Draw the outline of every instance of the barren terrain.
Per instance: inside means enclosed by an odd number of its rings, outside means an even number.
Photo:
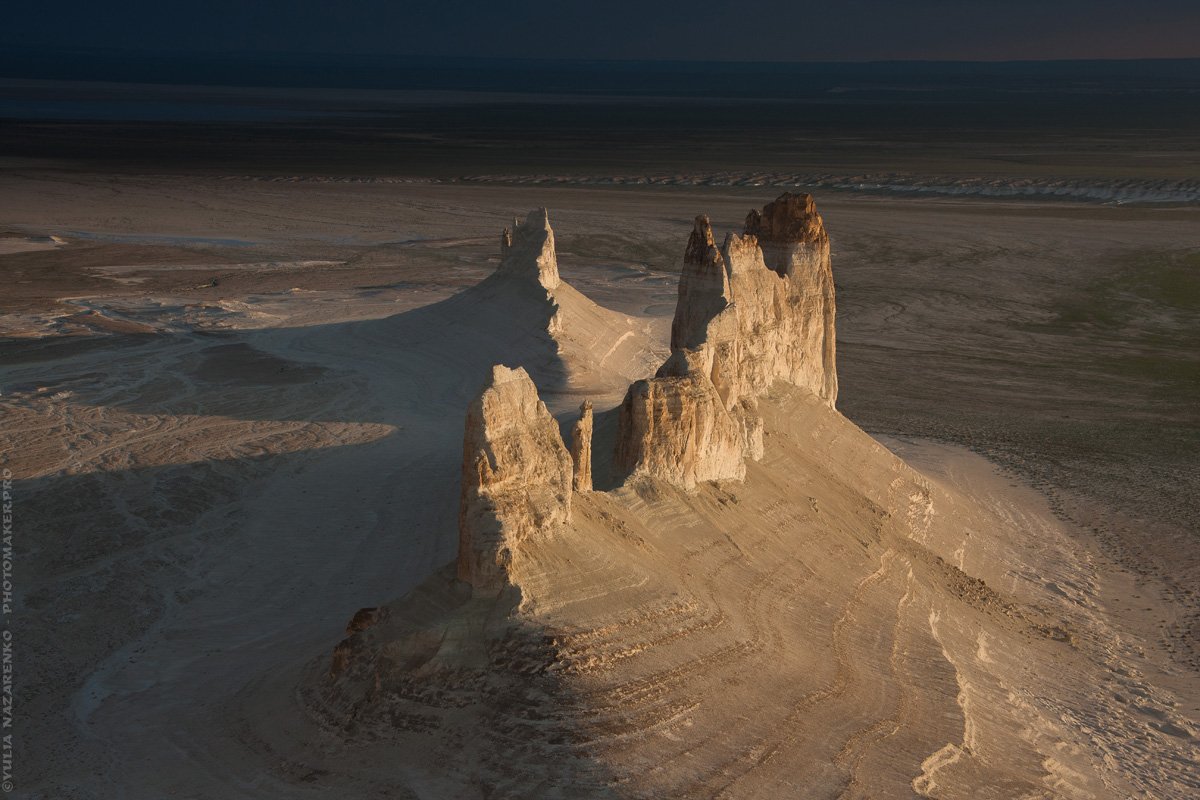
[[[523,569],[522,619],[551,630],[571,656],[544,709],[531,701],[439,724],[468,738],[437,738],[366,715],[357,731],[319,686],[346,622],[357,609],[393,602],[419,585],[437,600],[437,572],[453,559],[464,412],[493,363],[527,366],[546,405],[565,422],[586,397],[602,412],[664,359],[683,248],[696,213],[727,229],[769,198],[756,186],[563,186],[484,182],[276,181],[254,176],[102,174],[27,168],[0,175],[0,405],[5,466],[14,472],[19,561],[20,787],[33,797],[473,796],[672,796],[1191,797],[1200,792],[1200,596],[1196,389],[1200,388],[1200,209],[818,194],[831,237],[838,299],[840,416],[786,390],[768,398],[766,453],[741,483],[705,485],[692,494],[643,482],[581,497],[570,535],[534,549]],[[576,323],[553,341],[525,297],[488,289],[503,226],[538,205],[550,208]]]

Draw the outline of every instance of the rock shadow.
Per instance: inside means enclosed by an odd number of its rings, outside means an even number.
[[[322,725],[342,732],[351,745],[391,741],[397,748],[396,768],[415,786],[438,784],[445,796],[468,798],[515,798],[540,797],[621,798],[615,775],[587,749],[596,732],[586,731],[586,704],[564,677],[556,633],[520,614],[521,589],[510,584],[495,592],[481,592],[456,579],[453,565],[448,565],[390,606],[359,611],[346,627],[347,636],[332,653],[311,663],[299,696]]]
[[[402,426],[419,419],[424,425],[446,416],[461,426],[461,415],[495,363],[526,368],[543,396],[553,397],[567,386],[567,368],[548,329],[557,307],[542,287],[521,277],[498,273],[445,300],[383,318],[303,327],[104,336],[38,341],[0,338],[0,353],[5,353],[5,395],[32,396],[68,391],[80,402],[146,414],[230,416],[238,419],[372,422]]]

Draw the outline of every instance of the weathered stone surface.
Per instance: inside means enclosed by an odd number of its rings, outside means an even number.
[[[697,216],[686,250],[678,288],[678,298],[671,331],[671,351],[698,347],[708,340],[708,324],[732,302],[728,275],[723,258],[715,245],[710,222],[707,216]]]
[[[742,429],[729,414],[711,381],[702,376],[684,377],[671,376],[639,381],[631,385],[620,409],[615,468],[626,474],[647,474],[689,489],[699,482],[726,479],[742,480],[745,473]]]
[[[545,208],[531,210],[523,223],[515,220],[512,228],[504,230],[501,242],[501,264],[498,271],[517,275],[534,276],[547,291],[552,291],[560,285],[553,229],[549,225],[548,213]]]
[[[814,198],[810,194],[787,192],[765,206],[762,211],[752,210],[748,213],[745,224],[744,233],[755,236],[765,251],[774,246],[805,247],[828,254],[829,238],[821,217],[817,211]],[[768,266],[782,274],[791,274],[793,269],[785,269],[783,264],[774,263],[768,254]]]
[[[535,387],[525,370],[496,366],[484,391],[469,407],[465,428],[459,525],[460,535],[457,576],[478,589],[502,588],[507,579],[507,568],[518,545],[529,537],[554,528],[570,520],[573,462],[559,432],[558,425],[539,398]]]
[[[808,389],[832,406],[836,403],[837,387],[835,326],[836,308],[828,234],[811,195],[786,193],[760,211],[750,211],[743,236],[728,235],[722,249],[729,269],[732,293],[738,305],[745,366],[745,381],[751,392],[761,394],[777,379]]]
[[[580,409],[580,417],[575,423],[572,430],[571,455],[574,464],[573,481],[573,490],[578,491],[592,491],[593,486],[592,475],[592,446],[593,424],[593,409],[591,401],[584,401]]]
[[[739,477],[745,472],[741,457],[762,457],[762,423],[757,414],[755,398],[767,392],[776,379],[810,390],[832,407],[837,393],[834,329],[835,309],[828,235],[810,195],[786,193],[760,211],[750,211],[743,235],[729,234],[718,250],[707,216],[697,217],[686,249],[671,334],[671,355],[652,380],[635,383],[620,410],[616,466],[628,473],[648,473],[687,487],[698,481]],[[741,454],[736,461],[730,458],[730,431],[737,431]],[[707,401],[708,388],[718,397],[716,404]],[[683,466],[670,464],[676,456],[687,461]],[[716,436],[712,442],[696,436]]]

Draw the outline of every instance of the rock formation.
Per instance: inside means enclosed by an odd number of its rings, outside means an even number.
[[[349,623],[323,677],[282,696],[243,692],[244,714],[233,721],[286,758],[278,774],[350,796],[367,784],[389,795],[455,797],[792,797],[854,793],[867,797],[1193,797],[1196,735],[1169,693],[1138,678],[1149,649],[1110,646],[1124,629],[1106,620],[1088,598],[1093,559],[1045,509],[1010,498],[986,462],[947,461],[978,494],[926,478],[831,409],[837,393],[833,365],[833,295],[827,235],[809,197],[785,195],[747,219],[746,230],[716,246],[708,219],[697,218],[687,249],[668,359],[653,378],[632,383],[613,421],[584,403],[572,428],[570,452],[525,370],[496,366],[469,410],[464,438],[459,557],[385,608],[362,608]],[[501,302],[488,321],[515,319],[536,335],[554,298],[569,303],[571,329],[554,341],[588,333],[580,357],[604,361],[593,334],[606,320],[576,300],[568,283],[546,289],[554,252],[542,214],[524,234],[506,236],[504,271],[459,312],[482,315],[480,297]],[[631,491],[588,493],[594,428],[601,442],[616,434],[615,457],[627,470],[681,486],[741,476],[762,450],[764,429],[772,433],[772,461],[742,486],[677,493],[644,480]],[[333,747],[311,748],[309,731],[290,739],[270,713],[297,700]],[[475,371],[486,362],[469,339]],[[609,464],[595,461],[603,483]]]
[[[572,458],[562,440],[557,424],[538,396],[536,388],[523,368],[512,369],[498,365],[493,368],[489,383],[468,409],[465,428],[459,526],[458,577],[478,589],[498,589],[507,583],[507,568],[517,546],[528,537],[569,522],[574,468]]]
[[[355,656],[355,652],[361,640],[356,634],[368,629],[387,617],[387,610],[376,607],[361,608],[348,623],[345,629],[345,638],[336,646],[332,657],[329,674],[332,679],[336,679],[346,668],[351,662]]]
[[[686,249],[671,333],[671,355],[653,379],[633,383],[620,409],[614,464],[624,474],[646,473],[688,488],[703,480],[740,479],[744,474],[743,458],[762,457],[762,428],[756,401],[777,379],[809,390],[833,407],[837,390],[834,329],[835,307],[828,236],[810,195],[786,193],[760,211],[750,211],[743,235],[730,234],[717,249],[708,217],[697,217]]]
[[[500,271],[515,274],[534,274],[546,291],[552,291],[560,285],[557,263],[554,234],[549,222],[547,209],[541,208],[530,211],[523,223],[515,219],[512,228],[506,228],[502,234]]]
[[[761,210],[748,213],[743,237],[729,235],[723,248],[734,296],[737,300],[745,350],[745,380],[752,390],[761,394],[775,378],[808,389],[834,407],[837,393],[835,326],[836,307],[828,235],[811,195],[786,193]],[[779,276],[778,280],[763,270],[764,266]]]
[[[647,354],[649,333],[647,322],[600,306],[560,278],[555,235],[545,209],[534,209],[499,235],[500,262],[495,271],[482,282],[430,308],[424,315],[435,316],[450,329],[446,332],[453,341],[464,340],[475,369],[515,360],[527,367],[538,386],[550,386],[589,397],[624,391],[628,384],[658,366]],[[595,359],[593,351],[605,354]]]
[[[711,339],[710,323],[732,304],[732,296],[728,272],[721,254],[715,246],[710,222],[707,216],[697,216],[686,248],[678,290],[678,299],[671,330],[671,348],[673,352],[682,352],[702,346]]]
[[[573,491],[592,491],[593,486],[592,477],[592,463],[593,408],[590,401],[584,401],[580,408],[580,417],[574,425],[572,431],[571,454],[574,463],[573,482]]]
[[[742,480],[745,473],[742,427],[728,411],[713,384],[703,376],[665,376],[636,382],[630,388],[620,408],[618,439],[614,456],[616,469],[624,473],[645,473],[686,488],[694,487],[698,482],[726,479]]]

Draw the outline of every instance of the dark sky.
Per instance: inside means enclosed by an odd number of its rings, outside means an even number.
[[[349,0],[50,0],[9,3],[0,32],[0,46],[206,52],[238,51],[504,57],[766,61],[917,59],[1030,59],[1200,57],[1200,0],[817,0],[757,0],[737,2],[730,0],[496,0],[492,2]]]

